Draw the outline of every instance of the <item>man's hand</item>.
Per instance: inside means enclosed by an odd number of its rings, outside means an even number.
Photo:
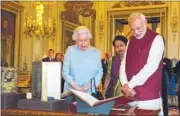
[[[134,96],[136,93],[133,88],[132,90],[128,85],[129,84],[124,84],[121,89],[122,89],[123,94],[128,97],[134,97]]]

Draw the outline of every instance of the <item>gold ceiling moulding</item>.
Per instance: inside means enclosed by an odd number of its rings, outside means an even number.
[[[2,1],[1,4],[1,8],[8,11],[15,13],[20,13],[24,8],[24,7],[20,2],[6,1]]]
[[[150,0],[152,1],[123,1],[117,2],[111,7],[113,8],[117,8],[130,7],[142,6],[153,5],[162,5],[166,3],[162,1],[154,1]]]

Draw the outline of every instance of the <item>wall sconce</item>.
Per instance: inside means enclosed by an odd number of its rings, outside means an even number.
[[[177,32],[177,20],[176,9],[174,9],[174,10],[171,22],[172,31],[173,35],[173,39],[175,40]]]
[[[103,22],[102,17],[101,15],[101,20],[99,22],[99,38],[102,39],[103,38],[104,30],[104,20]]]

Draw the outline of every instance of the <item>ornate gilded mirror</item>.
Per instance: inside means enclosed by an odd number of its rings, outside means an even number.
[[[62,51],[64,54],[67,48],[67,47],[74,44],[72,40],[72,36],[74,28],[81,25],[86,26],[90,29],[93,36],[94,38],[95,33],[95,23],[96,13],[94,9],[92,9],[93,3],[94,2],[88,1],[68,1],[66,2],[65,2],[64,6],[66,10],[61,13],[62,25],[62,32],[63,30],[62,39]],[[94,39],[93,37],[90,42],[91,45],[94,46]]]
[[[78,25],[75,24],[67,21],[64,21],[62,25],[63,25],[62,42],[63,40],[62,45],[62,49],[63,53],[65,53],[67,48],[69,47],[67,46],[70,46],[74,44],[75,44],[73,40],[72,39],[73,32],[74,30]]]

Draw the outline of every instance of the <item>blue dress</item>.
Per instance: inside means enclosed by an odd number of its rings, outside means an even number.
[[[68,92],[71,87],[72,80],[73,81],[80,87],[85,86],[90,83],[92,78],[95,78],[96,82],[96,87],[98,86],[101,81],[102,75],[103,75],[103,71],[101,61],[100,51],[93,47],[90,47],[85,51],[80,50],[77,45],[75,45],[68,47],[68,48],[65,55],[63,67],[63,78],[65,79],[64,92]],[[91,88],[89,88],[87,92],[91,94]]]

